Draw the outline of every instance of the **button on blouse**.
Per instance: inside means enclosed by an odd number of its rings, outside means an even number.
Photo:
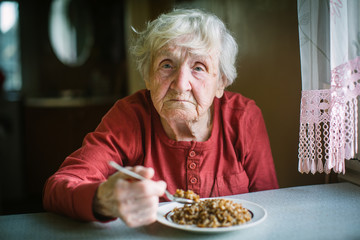
[[[191,157],[195,157],[196,156],[196,152],[192,150],[192,151],[189,152],[189,156]]]
[[[192,184],[196,184],[198,181],[199,180],[195,177],[191,177],[193,178],[190,178],[190,183]]]
[[[197,167],[196,163],[192,162],[189,164],[189,168],[193,170],[194,169]]]

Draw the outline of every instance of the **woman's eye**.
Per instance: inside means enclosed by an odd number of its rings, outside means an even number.
[[[162,68],[168,69],[171,69],[172,68],[171,64],[164,64],[163,63]]]
[[[199,66],[195,66],[197,67],[194,67],[194,70],[199,72],[204,71],[204,68]]]

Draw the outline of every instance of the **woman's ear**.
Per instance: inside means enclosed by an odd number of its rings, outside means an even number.
[[[149,79],[144,79],[146,88],[148,90],[150,90],[150,84]]]
[[[142,73],[143,79],[145,83],[146,89],[149,90],[151,89],[151,80],[149,80],[153,77],[150,77],[154,74],[153,73],[151,68],[147,68],[146,66],[146,70],[145,68]]]
[[[221,98],[223,95],[225,87],[227,83],[227,78],[225,76],[221,76],[219,79],[218,84],[218,88],[217,88],[215,96],[218,98]]]
[[[152,72],[147,71],[143,71],[142,75],[143,77],[143,79],[145,83],[146,89],[149,90],[151,89],[151,78]]]

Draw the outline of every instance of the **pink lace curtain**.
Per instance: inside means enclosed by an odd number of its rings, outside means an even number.
[[[360,1],[356,0],[298,0],[298,14],[301,66],[302,88],[299,141],[299,163],[298,167],[300,172],[311,173],[321,172],[330,173],[331,169],[337,173],[345,173],[345,160],[353,158],[358,150],[358,98],[360,91]]]

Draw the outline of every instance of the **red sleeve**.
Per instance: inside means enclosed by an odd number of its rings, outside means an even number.
[[[72,183],[70,179],[61,179],[61,177],[53,176],[47,180],[44,191],[45,191],[43,202],[44,206],[46,210],[66,215],[73,218],[86,221],[95,221],[97,220],[93,214],[92,207],[93,197],[100,182],[86,183],[81,183],[76,184]]]
[[[65,159],[59,170],[47,180],[44,188],[43,203],[45,210],[65,215],[77,219],[87,221],[93,221],[97,220],[93,214],[92,208],[93,198],[100,183],[106,180],[107,176],[115,172],[107,166],[106,158],[99,158],[96,162],[89,158],[84,157],[82,153],[85,149],[80,149]],[[103,151],[105,153],[105,147]],[[87,148],[86,146],[82,148]]]
[[[264,120],[261,111],[255,104],[251,104],[248,113],[249,114],[245,126],[244,124],[245,138],[245,156],[243,164],[245,170],[250,180],[249,185],[249,191],[258,191],[263,190],[276,189],[279,187],[276,175],[271,149],[269,140]]]
[[[104,117],[102,121],[95,131],[88,134],[84,139],[82,147],[67,157],[56,173],[48,179],[44,187],[43,204],[46,210],[69,216],[73,218],[88,221],[92,221],[97,220],[93,214],[92,208],[93,198],[100,183],[106,180],[115,170],[109,167],[108,163],[109,159],[115,161],[122,165],[129,165],[128,159],[134,160],[131,164],[137,164],[136,159],[141,159],[140,152],[139,142],[141,142],[141,128],[135,114],[139,114],[140,110],[136,111],[131,111],[129,105],[129,101],[125,102],[120,100]]]

